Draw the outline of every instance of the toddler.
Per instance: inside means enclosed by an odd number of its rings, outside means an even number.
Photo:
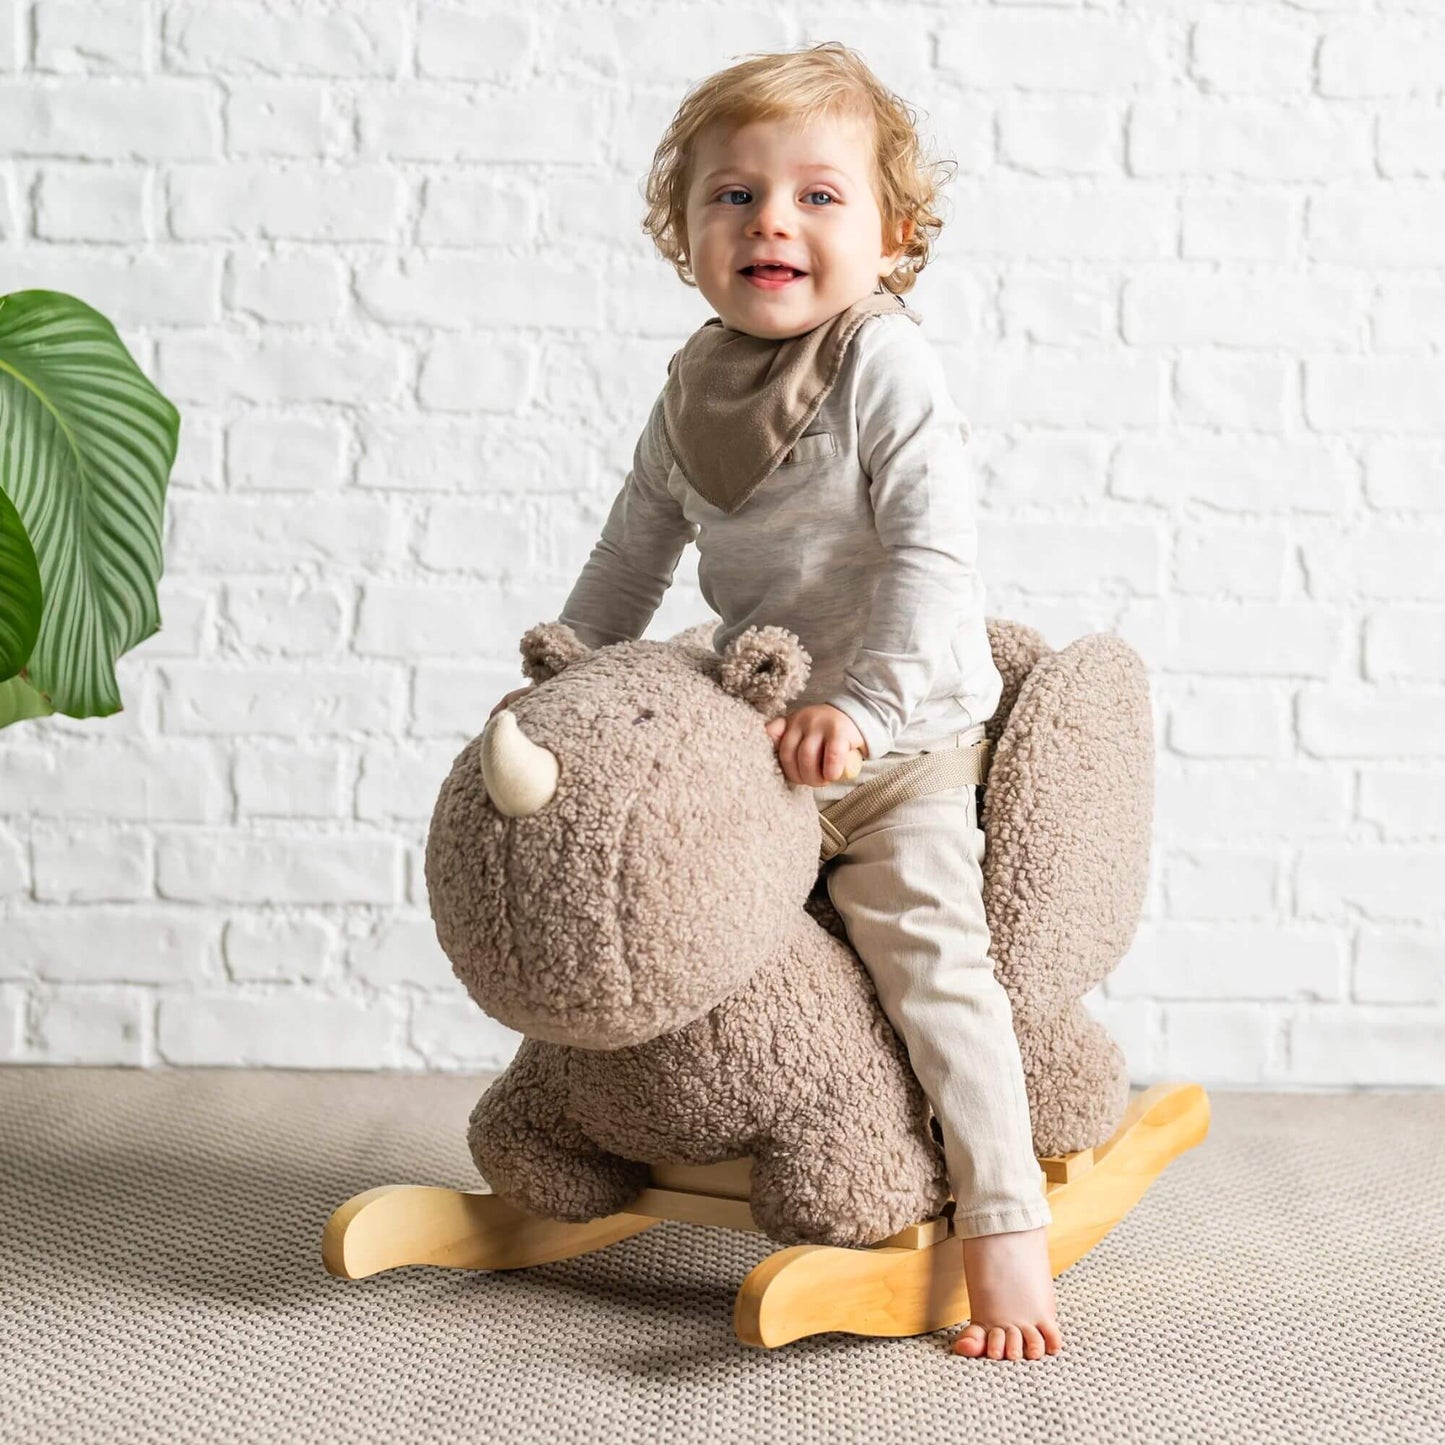
[[[750,58],[690,91],[659,146],[649,180],[647,229],[685,283],[695,285],[716,312],[675,354],[600,537],[559,615],[592,648],[642,636],[689,541],[697,542],[701,593],[722,621],[712,639],[718,651],[750,626],[776,624],[797,634],[813,659],[808,685],[790,714],[765,724],[788,782],[813,789],[820,810],[907,755],[980,741],[1003,689],[987,643],[971,487],[962,453],[967,434],[917,314],[903,301],[940,225],[910,112],[849,49],[833,42],[803,51]],[[994,974],[983,902],[976,787],[965,786],[907,800],[860,828],[827,867],[827,890],[900,1038],[941,1129],[972,1314],[953,1351],[972,1357],[1034,1359],[1062,1348],[1045,1234],[1052,1214],[1043,1195],[1009,1000]],[[842,777],[850,750],[865,758],[855,783]]]

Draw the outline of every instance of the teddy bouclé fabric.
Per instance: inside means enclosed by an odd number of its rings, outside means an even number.
[[[650,1162],[708,1163],[751,1155],[753,1217],[776,1242],[868,1245],[941,1210],[950,1193],[926,1098],[826,895],[812,790],[787,783],[762,722],[784,713],[806,685],[811,660],[800,638],[780,627],[751,628],[715,653],[708,622],[667,639],[588,648],[566,623],[548,622],[522,637],[523,670],[537,683],[460,752],[439,792],[427,841],[424,872],[439,941],[473,1001],[526,1038],[469,1118],[468,1147],[494,1192],[532,1213],[576,1222],[624,1210],[648,1182]],[[1122,958],[1137,925],[1147,879],[1153,786],[1151,713],[1144,666],[1121,638],[1096,633],[1054,653],[1031,628],[989,618],[989,640],[1005,689],[988,731],[995,749],[979,812],[986,837],[985,894],[995,965],[1012,1003],[1038,1155],[1091,1147],[1110,1135],[1127,1105],[1128,1073],[1121,1051],[1078,1001]]]

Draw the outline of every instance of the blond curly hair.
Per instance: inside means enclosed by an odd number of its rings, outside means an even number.
[[[897,295],[911,290],[926,264],[944,220],[934,212],[942,183],[935,172],[957,169],[953,161],[927,159],[915,127],[917,114],[880,82],[859,54],[840,42],[830,41],[803,50],[756,54],[703,80],[688,92],[658,145],[643,189],[648,208],[642,227],[685,284],[696,287],[687,252],[686,207],[697,137],[705,128],[719,124],[728,132],[755,121],[787,119],[805,124],[819,116],[853,114],[872,122],[874,186],[881,214],[883,245],[905,251],[894,271],[881,279],[882,286]]]

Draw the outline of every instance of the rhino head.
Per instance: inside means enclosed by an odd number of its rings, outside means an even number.
[[[794,926],[817,876],[819,828],[811,789],[788,785],[764,728],[806,684],[812,662],[796,636],[778,627],[750,628],[717,654],[702,624],[666,642],[635,641],[589,650],[566,624],[548,623],[528,630],[521,643],[525,671],[539,686],[494,716],[456,758],[434,808],[425,854],[425,879],[438,939],[470,996],[486,1013],[525,1036],[593,1051],[628,1047],[683,1028],[740,988]]]

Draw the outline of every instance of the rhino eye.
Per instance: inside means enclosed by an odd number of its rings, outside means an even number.
[[[654,717],[653,711],[649,709],[644,709],[638,716],[634,718],[634,724],[643,722]]]

